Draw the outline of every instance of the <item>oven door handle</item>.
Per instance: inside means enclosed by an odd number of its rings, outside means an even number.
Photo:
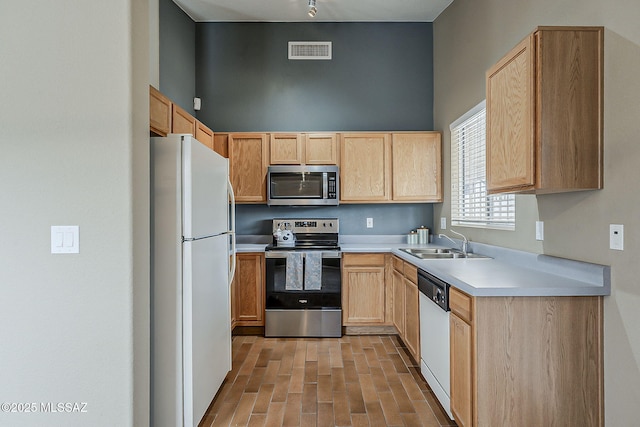
[[[287,257],[287,254],[293,251],[265,251],[265,257],[268,258],[279,259],[283,259]],[[322,259],[334,259],[341,258],[341,252],[337,251],[322,251]],[[302,257],[304,258],[306,257],[306,253],[302,251]]]

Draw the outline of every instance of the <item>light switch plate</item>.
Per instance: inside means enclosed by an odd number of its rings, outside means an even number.
[[[369,228],[373,228],[373,218],[366,218],[366,227]]]
[[[447,218],[445,217],[441,217],[440,220],[440,227],[443,231],[444,230],[447,228]]]
[[[624,226],[621,224],[610,224],[610,249],[616,250],[620,250],[620,251],[624,250]]]
[[[79,226],[51,226],[51,254],[68,254],[79,253]]]

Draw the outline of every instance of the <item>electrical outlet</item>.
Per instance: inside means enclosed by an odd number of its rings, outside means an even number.
[[[620,224],[610,224],[610,249],[616,250],[620,250],[620,251],[624,250],[624,226]]]
[[[440,227],[443,231],[444,230],[447,228],[447,218],[445,217],[441,217],[440,220]]]
[[[536,235],[536,240],[542,241],[543,239],[544,241],[544,222],[542,221],[536,221],[535,227]]]
[[[373,218],[366,218],[366,227],[369,228],[373,228]]]

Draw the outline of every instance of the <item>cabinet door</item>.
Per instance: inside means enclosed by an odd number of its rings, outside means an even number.
[[[192,116],[186,111],[175,104],[173,104],[172,109],[172,133],[181,134],[189,134],[195,137],[196,127],[196,119]]]
[[[473,373],[472,366],[473,355],[472,348],[472,330],[471,326],[454,314],[450,312],[450,356],[451,364],[450,368],[451,388],[451,410],[459,427],[471,427],[473,424],[473,394],[472,386],[473,382],[472,377]]]
[[[401,273],[394,269],[392,273],[392,282],[393,304],[393,323],[397,330],[401,338],[403,338],[405,333],[405,286],[404,279]]]
[[[196,121],[196,131],[195,138],[204,145],[214,151],[214,138],[213,131],[199,121]]]
[[[314,165],[338,165],[337,135],[335,133],[321,134],[314,134],[305,134],[305,164]]]
[[[506,56],[487,72],[486,85],[486,131],[487,185],[489,192],[520,187],[531,187],[535,185],[535,131],[534,126],[535,102],[535,84],[534,75],[535,59],[534,38],[532,34],[520,43]]]
[[[364,202],[387,201],[391,199],[391,178],[390,174],[391,162],[391,151],[390,134],[376,134],[354,133],[342,135],[340,145],[341,158],[340,183],[341,191],[340,198],[341,202]]]
[[[266,134],[229,134],[228,143],[231,181],[235,192],[236,202],[241,203],[245,202],[252,203],[266,203],[267,148],[268,144]]]
[[[152,86],[149,86],[149,105],[150,109],[149,113],[150,117],[150,131],[157,135],[164,136],[171,132],[171,124],[172,104],[170,100]]]
[[[304,157],[303,154],[302,134],[270,134],[270,164],[276,165],[279,164],[293,164],[298,165],[302,163]]]
[[[264,289],[265,285],[264,280],[264,254],[256,253],[244,253],[236,255],[236,271],[234,280],[236,301],[235,314],[238,326],[264,326]]]
[[[536,165],[536,193],[546,193],[567,190],[601,189],[603,184],[602,168],[603,136],[603,31],[602,27],[543,27],[535,32],[536,42],[536,150],[537,154]]]
[[[360,267],[345,267],[343,270],[343,324],[346,326],[369,325],[383,325],[385,321],[385,270],[384,266],[377,267],[373,266],[364,266]]]
[[[426,132],[424,133],[398,133],[392,135],[392,169],[393,201],[442,202],[441,134],[437,132]]]
[[[404,327],[405,331],[405,343],[408,349],[416,361],[420,362],[420,341],[419,318],[419,291],[417,285],[413,283],[408,279],[404,277],[405,291],[405,323]]]
[[[228,150],[228,134],[220,133],[214,133],[214,150],[223,157],[227,158],[229,157]]]

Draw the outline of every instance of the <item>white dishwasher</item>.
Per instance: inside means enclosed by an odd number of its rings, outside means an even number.
[[[450,335],[448,295],[449,285],[429,273],[419,269],[418,274],[420,325],[421,372],[449,417],[453,419],[450,407]]]

